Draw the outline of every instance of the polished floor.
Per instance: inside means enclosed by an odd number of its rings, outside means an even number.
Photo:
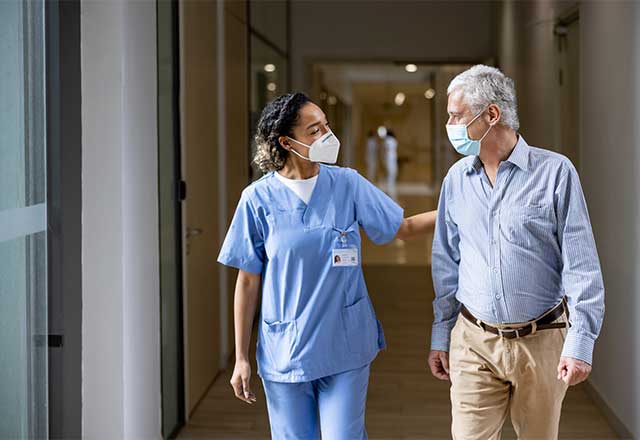
[[[388,347],[373,363],[367,406],[367,429],[370,439],[450,439],[450,407],[447,383],[436,380],[429,372],[426,361],[428,350],[429,333],[432,316],[431,303],[433,295],[429,263],[431,236],[403,244],[395,242],[379,248],[369,243],[363,245],[364,274],[378,317],[384,326]],[[234,398],[229,382],[232,366],[228,368],[213,385],[178,438],[183,439],[201,438],[214,439],[269,439],[269,428],[265,401],[259,378],[254,377],[251,383],[259,401],[251,406]],[[582,439],[601,440],[617,438],[605,419],[587,395],[582,385],[570,389],[565,400],[560,430],[560,439]],[[434,202],[431,198],[408,196],[400,198],[400,203],[405,206],[407,215],[431,208]],[[516,437],[508,421],[502,438],[511,439]]]

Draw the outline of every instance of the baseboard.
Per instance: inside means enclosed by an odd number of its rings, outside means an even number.
[[[618,417],[603,397],[591,383],[590,381],[585,381],[583,387],[596,406],[600,409],[607,420],[620,439],[627,439],[632,440],[633,436],[625,425]]]

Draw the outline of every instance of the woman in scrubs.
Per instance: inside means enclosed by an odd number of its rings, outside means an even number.
[[[322,164],[336,162],[340,143],[329,127],[325,113],[302,93],[283,95],[265,107],[257,128],[257,151],[254,161],[266,174],[244,190],[218,258],[219,262],[239,269],[234,299],[236,362],[231,381],[236,397],[248,403],[256,401],[250,387],[251,370],[248,352],[253,320],[259,295],[262,291],[257,350],[258,375],[262,378],[266,395],[272,436],[276,439],[315,439],[350,440],[367,438],[365,427],[365,406],[370,364],[385,344],[382,328],[376,317],[366,288],[361,265],[361,227],[375,244],[384,244],[396,238],[404,240],[434,230],[435,211],[403,219],[403,210],[395,202],[352,169]]]

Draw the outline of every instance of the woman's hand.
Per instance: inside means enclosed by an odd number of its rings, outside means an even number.
[[[235,396],[239,399],[247,403],[252,404],[256,401],[256,396],[250,391],[251,366],[248,360],[237,360],[234,369],[230,383],[234,390]]]
[[[256,401],[255,395],[251,392],[250,387],[251,367],[248,354],[250,337],[251,337],[253,318],[255,314],[261,278],[259,274],[250,273],[243,270],[239,270],[236,285],[234,300],[234,317],[236,360],[234,369],[230,383],[234,390],[235,396],[239,399],[247,403],[251,404]]]

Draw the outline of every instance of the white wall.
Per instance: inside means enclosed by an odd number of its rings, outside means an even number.
[[[583,111],[582,180],[588,203],[602,266],[606,290],[606,314],[602,333],[597,343],[591,383],[615,413],[636,438],[640,438],[640,303],[640,279],[639,272],[640,242],[640,97],[640,2],[584,2],[580,9],[582,93]]]
[[[83,301],[83,438],[128,439],[160,438],[160,374],[157,173],[155,2],[87,2],[81,4],[82,88],[82,129],[83,159],[82,171]]]
[[[310,73],[306,71],[308,62],[324,60],[332,61],[359,60],[369,61],[384,60],[433,61],[437,60],[458,61],[486,60],[493,57],[495,52],[495,2],[464,1],[334,1],[311,0],[307,1],[293,1],[291,5],[291,45],[292,89],[310,91]]]

